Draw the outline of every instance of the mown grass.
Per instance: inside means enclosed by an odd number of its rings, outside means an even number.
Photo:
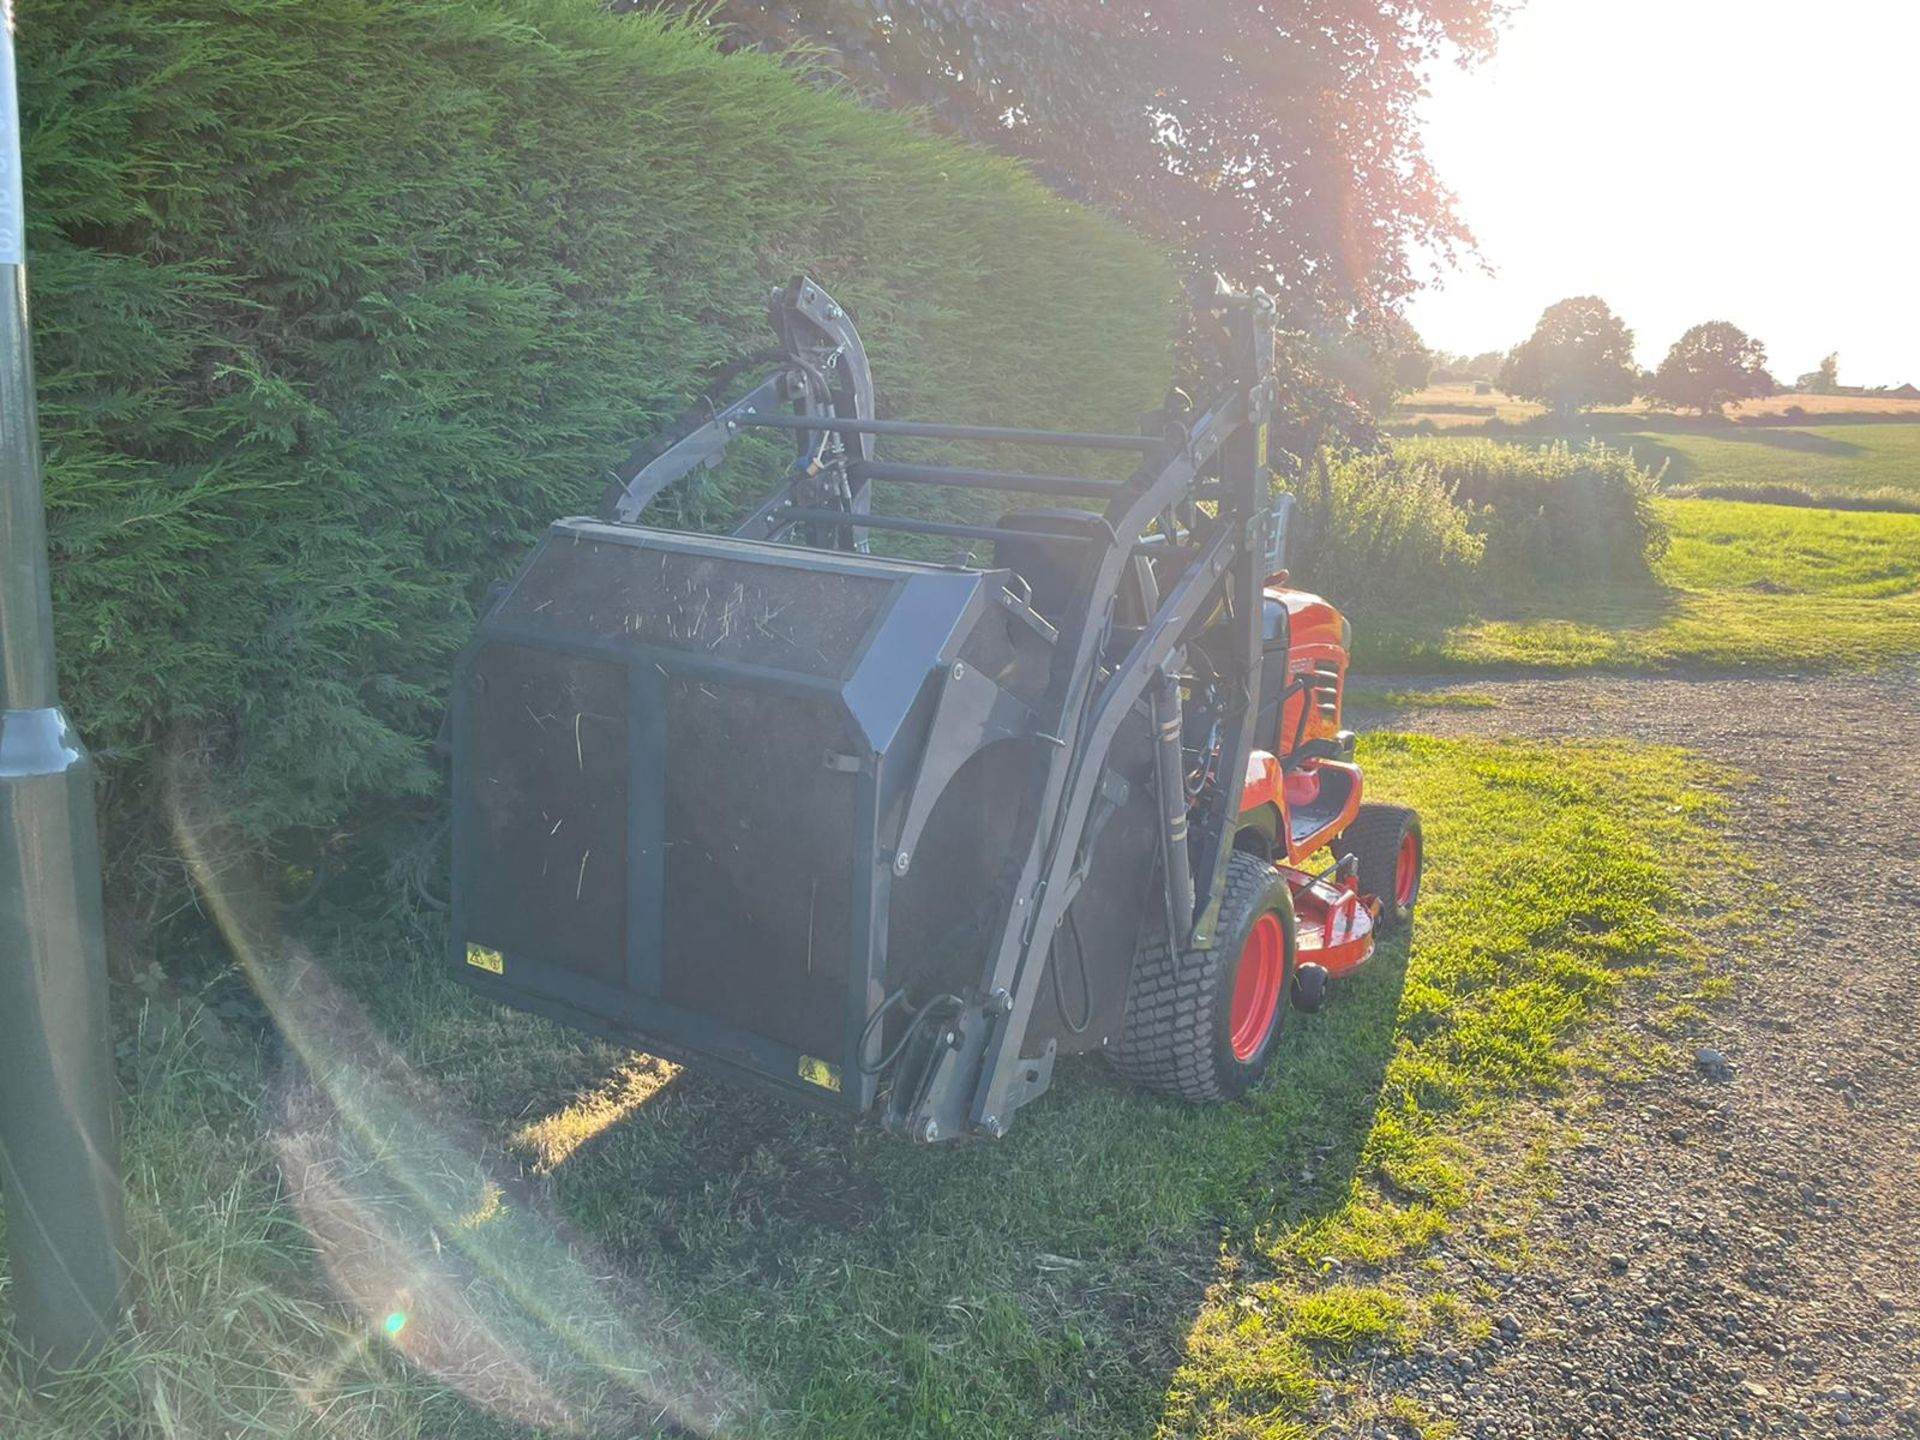
[[[1826,500],[1850,500],[1866,508],[1876,503],[1887,508],[1920,509],[1920,424],[1866,424],[1649,429],[1621,431],[1616,442],[1631,448],[1643,465],[1666,466],[1666,486],[1674,494],[1705,494],[1710,498],[1771,500],[1818,505]]]
[[[1659,566],[1660,577],[1673,586],[1693,590],[1734,590],[1858,599],[1898,598],[1920,592],[1920,517],[1763,505],[1698,502],[1665,504],[1662,509],[1674,525],[1669,551]]]
[[[1388,426],[1415,440],[1432,432],[1451,437],[1477,435],[1532,447],[1558,441],[1577,445],[1595,439],[1631,451],[1642,466],[1662,472],[1664,488],[1672,495],[1913,512],[1920,511],[1920,402],[1873,397],[1784,395],[1731,407],[1724,419],[1652,412],[1643,407],[1604,407],[1561,425],[1539,406],[1500,394],[1474,396],[1471,386],[1447,384],[1408,397],[1396,408]]]
[[[1652,582],[1544,584],[1524,592],[1486,597],[1474,619],[1375,620],[1359,628],[1358,649],[1365,664],[1387,668],[1515,666],[1562,669],[1674,667],[1816,669],[1871,666],[1920,653],[1920,516],[1690,499],[1655,502],[1672,535],[1669,553],[1655,564]]]
[[[1502,702],[1496,695],[1484,692],[1451,690],[1432,692],[1423,690],[1385,689],[1349,685],[1344,692],[1344,704],[1356,708],[1403,708],[1417,706],[1432,708],[1491,709],[1499,708]]]
[[[1495,389],[1486,394],[1477,394],[1470,382],[1444,382],[1404,396],[1394,406],[1388,418],[1391,427],[1405,430],[1426,420],[1436,429],[1483,428],[1489,419],[1516,426],[1544,420],[1549,413],[1543,405],[1513,398]],[[1819,395],[1785,392],[1774,396],[1731,404],[1724,413],[1729,421],[1750,423],[1806,421],[1813,424],[1859,422],[1920,422],[1920,400],[1868,395]],[[1642,401],[1624,405],[1600,407],[1589,416],[1602,425],[1623,416],[1627,422],[1646,419],[1650,411]]]
[[[210,977],[202,997],[226,1015],[253,1004],[274,1020],[264,1039],[186,999],[152,1007],[128,1040],[128,1170],[142,1281],[133,1339],[49,1404],[0,1387],[0,1433],[36,1440],[257,1433],[371,1440],[576,1433],[777,1436],[1291,1436],[1307,1433],[1329,1357],[1482,1321],[1450,1256],[1508,1234],[1527,1201],[1500,1154],[1535,1101],[1567,1085],[1592,1022],[1639,976],[1685,991],[1703,962],[1698,931],[1735,863],[1716,836],[1721,781],[1677,752],[1615,746],[1555,747],[1382,736],[1362,752],[1375,791],[1422,807],[1432,866],[1412,945],[1391,944],[1316,1017],[1296,1017],[1275,1073],[1247,1105],[1193,1109],[1129,1090],[1097,1061],[1070,1064],[1004,1143],[924,1150],[632,1056],[482,1003],[442,974],[432,926],[396,920],[386,947],[331,937],[322,916],[298,944],[214,895],[243,964]]]

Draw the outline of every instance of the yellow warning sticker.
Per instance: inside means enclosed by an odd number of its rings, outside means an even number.
[[[1257,429],[1257,464],[1263,467],[1268,464],[1269,456],[1269,426],[1263,422]]]
[[[803,1054],[799,1059],[798,1074],[801,1079],[838,1093],[842,1087],[840,1069],[823,1060]]]
[[[469,943],[466,952],[466,958],[469,965],[496,975],[501,975],[504,971],[504,960],[502,954],[496,950]]]

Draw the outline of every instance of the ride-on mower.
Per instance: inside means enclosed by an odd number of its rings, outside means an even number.
[[[705,403],[616,473],[601,517],[560,519],[482,618],[453,692],[453,965],[482,994],[628,1043],[857,1114],[883,1103],[887,1128],[923,1141],[1004,1134],[1016,1111],[1047,1089],[1058,1054],[1101,1051],[1136,1081],[1195,1102],[1238,1097],[1263,1074],[1291,1005],[1316,1008],[1328,981],[1368,960],[1379,931],[1407,923],[1420,891],[1422,831],[1411,810],[1362,802],[1363,779],[1340,718],[1350,627],[1327,601],[1288,588],[1281,566],[1288,498],[1274,499],[1265,449],[1275,394],[1271,305],[1260,295],[1218,301],[1221,393],[1200,410],[1176,394],[1133,435],[1049,432],[876,418],[867,358],[849,317],[819,286],[799,278],[770,297],[780,349],[765,376],[730,403]],[[720,458],[738,436],[790,433],[796,456],[774,492],[725,537],[640,524],[661,489]],[[1127,480],[904,463],[875,458],[889,437],[1137,455]],[[875,482],[1078,501],[1083,508],[1022,508],[989,525],[873,512]],[[898,533],[960,543],[951,564],[881,556],[869,540]]]

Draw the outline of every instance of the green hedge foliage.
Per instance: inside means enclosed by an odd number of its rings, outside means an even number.
[[[811,271],[857,314],[881,385],[901,412],[1003,423],[1130,427],[1166,383],[1174,285],[1163,259],[1104,220],[1059,201],[1009,162],[919,133],[758,54],[722,55],[703,27],[652,15],[611,16],[592,0],[19,0],[31,276],[65,694],[121,788],[137,802],[155,756],[177,739],[217,762],[233,818],[256,833],[330,823],[364,800],[431,790],[428,750],[450,664],[488,581],[510,570],[550,518],[591,509],[631,441],[683,406],[717,365],[767,344],[763,292],[796,271]]]
[[[1346,612],[1357,616],[1404,617],[1467,605],[1481,579],[1486,542],[1471,529],[1469,515],[1456,504],[1440,472],[1433,465],[1401,463],[1392,453],[1318,457],[1290,487],[1297,500],[1286,547],[1291,573],[1299,584],[1324,594]]]
[[[1487,559],[1497,578],[1507,583],[1630,578],[1649,575],[1649,564],[1666,553],[1669,535],[1653,504],[1659,477],[1638,466],[1631,453],[1594,442],[1575,448],[1562,442],[1533,446],[1481,439],[1421,440],[1403,446],[1409,463],[1430,465],[1441,475],[1456,500],[1473,513],[1475,530],[1487,538]]]
[[[1524,591],[1555,582],[1651,577],[1651,563],[1665,553],[1669,535],[1653,504],[1658,478],[1637,466],[1629,453],[1594,444],[1575,451],[1560,443],[1536,448],[1491,440],[1419,440],[1401,442],[1388,452],[1321,459],[1291,485],[1299,508],[1288,552],[1296,575],[1357,615],[1406,620],[1465,610],[1496,592]]]

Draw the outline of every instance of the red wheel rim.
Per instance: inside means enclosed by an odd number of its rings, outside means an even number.
[[[1266,1041],[1280,998],[1285,972],[1285,935],[1279,916],[1270,910],[1257,918],[1242,950],[1233,992],[1230,1038],[1235,1059],[1243,1062],[1251,1059]]]
[[[1420,846],[1418,836],[1410,828],[1403,836],[1397,855],[1395,881],[1395,899],[1397,907],[1404,910],[1411,906],[1417,894],[1420,875]]]

